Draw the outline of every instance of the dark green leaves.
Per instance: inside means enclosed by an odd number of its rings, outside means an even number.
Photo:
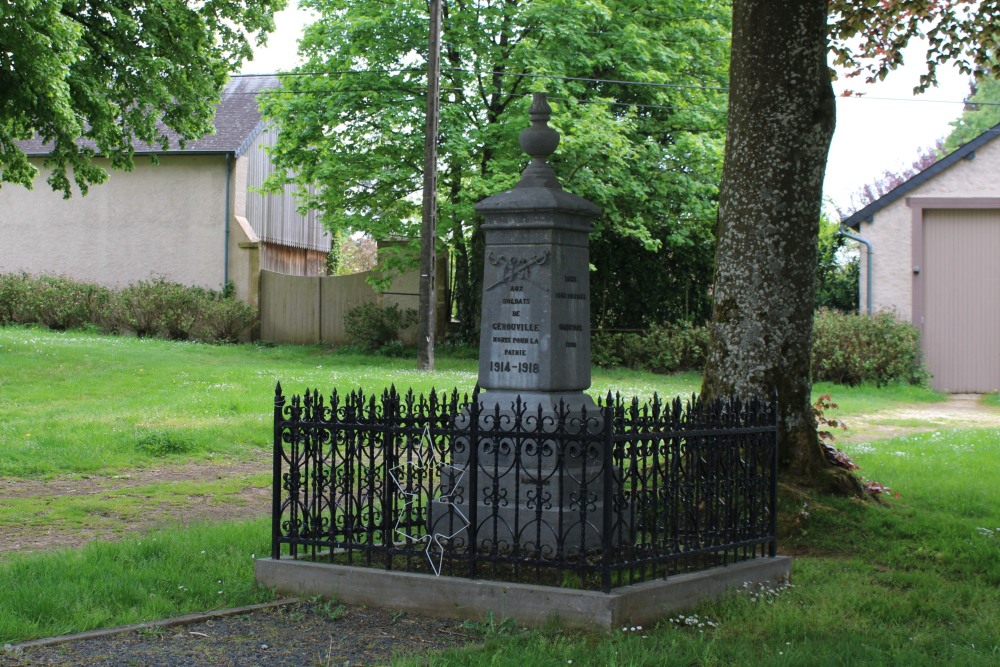
[[[90,159],[99,152],[117,169],[131,169],[135,141],[162,147],[168,145],[167,127],[181,140],[199,138],[210,130],[214,107],[229,72],[251,54],[251,40],[260,40],[273,26],[273,12],[284,7],[285,0],[207,0],[195,3],[170,0],[21,0],[0,5],[0,182],[14,182],[30,187],[36,171],[14,142],[38,136],[52,147],[45,164],[53,170],[47,182],[68,197],[72,191],[70,178],[84,194],[89,184],[102,182],[108,175]]]

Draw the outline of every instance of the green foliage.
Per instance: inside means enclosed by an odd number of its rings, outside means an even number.
[[[879,386],[897,382],[921,384],[928,376],[922,365],[918,330],[911,324],[899,321],[892,313],[884,312],[869,316],[847,314],[829,310],[821,310],[815,315],[812,351],[813,378],[848,385],[871,383]]]
[[[443,28],[442,101],[439,150],[438,235],[454,252],[456,312],[466,339],[474,331],[482,276],[482,239],[474,203],[514,185],[527,160],[518,145],[517,134],[528,125],[529,92],[547,90],[554,109],[553,124],[563,136],[552,164],[567,190],[588,198],[604,209],[596,230],[608,252],[595,254],[595,263],[610,292],[616,272],[676,271],[678,281],[702,281],[695,291],[707,292],[717,184],[721,168],[726,93],[730,13],[727,1],[661,0],[529,0],[499,3],[479,0],[446,6]],[[278,168],[270,185],[280,187],[285,174],[294,174],[302,204],[321,211],[324,223],[332,230],[361,230],[378,239],[418,237],[419,203],[411,195],[422,188],[425,71],[413,56],[423,57],[427,48],[427,3],[421,0],[387,3],[376,0],[306,0],[303,6],[319,14],[299,44],[307,61],[262,101],[263,113],[282,129],[272,157]],[[650,255],[640,268],[611,252],[622,239]],[[645,297],[654,303],[674,297],[666,288]],[[671,302],[662,312],[680,312]],[[331,185],[308,192],[309,184]]]
[[[15,142],[37,135],[53,147],[44,164],[52,169],[47,183],[69,198],[72,188],[68,171],[83,195],[90,184],[103,182],[108,174],[92,160],[96,153],[108,158],[114,169],[132,168],[135,141],[152,146],[167,147],[167,127],[182,141],[201,137],[210,130],[214,108],[230,71],[252,54],[251,41],[260,41],[273,27],[273,13],[285,6],[285,0],[207,0],[195,3],[166,0],[88,0],[84,2],[25,0],[0,5],[0,150],[0,183],[11,182],[30,187],[37,171]]]
[[[237,299],[209,293],[206,298],[202,298],[197,308],[200,316],[199,326],[193,339],[203,342],[237,343],[249,341],[253,336],[255,329],[259,322],[259,314],[255,308]]]
[[[137,335],[159,335],[172,340],[185,340],[192,338],[199,318],[199,305],[206,300],[204,290],[169,282],[162,278],[141,282],[122,291],[119,309],[124,325],[136,331]]]
[[[75,329],[95,320],[106,307],[110,298],[110,291],[94,285],[81,284],[64,277],[40,277],[36,282],[36,287],[31,297],[35,304],[37,320],[52,329],[56,330]]]
[[[348,310],[345,317],[345,331],[349,340],[363,349],[371,352],[384,351],[391,354],[394,350],[398,351],[402,346],[400,339],[401,332],[417,322],[417,312],[412,309],[402,309],[395,305],[385,307],[374,303],[366,303]]]
[[[596,365],[608,367],[624,366],[659,373],[669,373],[700,368],[704,364],[709,338],[706,328],[683,322],[677,325],[657,325],[642,333],[597,332],[592,338],[592,359]]]
[[[846,239],[838,233],[839,225],[833,221],[821,217],[816,278],[816,308],[824,308],[851,313],[858,311],[859,293],[859,271],[860,263],[857,255],[845,258],[843,254]]]
[[[636,239],[628,239],[606,234],[591,240],[590,259],[595,268],[590,274],[591,298],[591,320],[598,328],[643,329],[660,322],[686,322],[703,323],[711,312],[710,286],[713,272],[714,235],[709,225],[691,223],[661,238],[661,249],[651,250]],[[673,248],[669,253],[661,250],[668,247]]]
[[[256,309],[225,294],[169,282],[162,278],[137,283],[117,291],[60,277],[34,276],[23,274],[0,274],[0,324],[39,323],[56,330],[77,329],[92,325],[108,333],[133,333],[139,337],[158,336],[174,340],[194,340],[202,342],[239,342],[249,340],[258,319]]]
[[[998,70],[995,62],[988,68],[980,71],[980,78],[972,83],[970,93],[961,117],[951,122],[952,130],[945,141],[942,149],[946,152],[953,151],[1000,123],[1000,81],[996,78]]]
[[[24,323],[38,322],[37,305],[32,293],[37,282],[27,273],[18,274],[0,274],[0,325]]]

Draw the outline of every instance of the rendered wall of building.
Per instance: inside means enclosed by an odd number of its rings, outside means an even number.
[[[139,155],[133,172],[109,171],[109,181],[91,187],[88,195],[64,199],[47,185],[41,158],[32,161],[41,171],[32,190],[8,184],[0,188],[0,273],[25,271],[37,275],[62,275],[82,281],[117,287],[160,276],[170,281],[220,290],[225,282],[226,233],[226,157],[222,155],[160,156],[158,165]]]

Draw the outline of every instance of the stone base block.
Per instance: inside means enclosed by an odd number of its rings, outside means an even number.
[[[771,558],[759,558],[730,565],[614,589],[609,594],[553,587],[474,580],[290,560],[259,559],[254,563],[257,582],[280,593],[303,597],[322,596],[350,604],[367,605],[457,619],[484,620],[491,615],[498,623],[509,618],[523,625],[536,626],[555,622],[565,627],[609,631],[635,625],[650,626],[674,613],[693,608],[705,601],[742,588],[744,583],[774,585],[790,579],[792,561],[790,557],[779,556]]]

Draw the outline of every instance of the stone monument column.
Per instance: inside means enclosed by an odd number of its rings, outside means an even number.
[[[602,414],[585,390],[591,385],[590,344],[589,235],[600,209],[589,201],[565,191],[547,162],[559,143],[559,134],[546,125],[552,112],[544,93],[535,94],[530,110],[531,126],[520,133],[520,146],[532,158],[516,187],[483,200],[475,208],[484,215],[485,254],[479,365],[479,407],[475,443],[460,437],[453,443],[454,465],[463,471],[454,491],[453,514],[440,501],[432,504],[432,533],[456,539],[474,539],[476,551],[518,552],[544,557],[562,557],[601,548],[604,500]],[[467,533],[455,526],[457,514],[463,523],[476,525]],[[465,412],[456,422],[469,427],[471,414]]]
[[[600,209],[584,198],[565,192],[547,161],[559,144],[559,134],[546,124],[552,113],[544,93],[536,93],[530,110],[531,126],[520,134],[520,146],[532,158],[516,187],[481,201],[475,209],[484,215],[485,254],[479,368],[480,399],[485,407],[498,405],[507,409],[518,396],[531,407],[541,406],[546,410],[562,401],[570,408],[586,407],[593,415],[597,412],[593,401],[583,392],[591,385],[590,346],[589,234],[593,231],[592,220],[600,214]]]

